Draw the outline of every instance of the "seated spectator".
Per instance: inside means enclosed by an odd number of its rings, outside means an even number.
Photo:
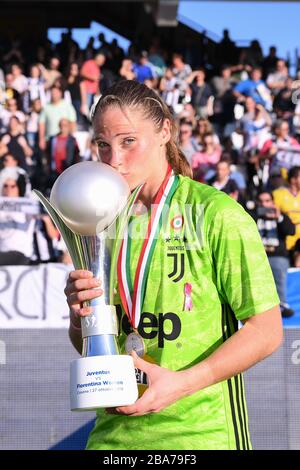
[[[18,211],[0,210],[0,265],[28,265],[33,252],[33,235],[35,223],[35,219],[31,215]],[[9,198],[14,198],[23,197],[25,193],[26,183],[24,176],[16,173],[14,177],[5,178],[1,186],[1,196]]]
[[[204,137],[207,134],[212,134],[214,142],[216,145],[220,145],[220,141],[218,135],[214,132],[214,128],[210,121],[206,119],[202,118],[201,118],[197,120],[196,126],[194,130],[193,137],[194,142],[196,145],[198,150],[201,151],[202,149],[202,145]]]
[[[139,59],[139,61],[133,65],[133,71],[135,75],[138,82],[143,83],[146,81],[144,80],[150,79],[150,80],[154,78],[154,68],[148,59],[148,54],[145,50],[140,54]]]
[[[57,57],[52,57],[49,62],[49,68],[47,68],[41,63],[38,64],[42,74],[42,76],[45,82],[44,84],[45,90],[51,89],[56,79],[57,79],[62,76],[60,70],[59,72],[60,66],[60,59]]]
[[[33,151],[37,150],[38,146],[39,119],[42,108],[42,107],[40,99],[37,99],[32,102],[31,109],[32,110],[28,113],[26,125],[26,135],[28,143]]]
[[[62,98],[62,88],[55,86],[51,90],[51,103],[47,104],[41,112],[39,122],[39,146],[41,150],[45,150],[47,141],[52,137],[58,134],[60,130],[59,125],[60,121],[64,118],[69,120],[71,124],[71,132],[74,132],[76,128],[76,112],[73,106]]]
[[[30,75],[27,80],[28,80],[28,84],[27,89],[23,97],[23,108],[27,115],[30,113],[32,104],[35,100],[39,100],[43,107],[46,103],[46,95],[44,85],[44,80],[40,68],[38,64],[35,64],[30,66]]]
[[[296,228],[295,234],[287,236],[286,242],[286,246],[289,251],[294,250],[296,243],[300,238],[300,170],[300,166],[295,166],[289,170],[288,175],[288,187],[283,187],[276,189],[273,193],[274,201],[276,206],[281,212],[289,217]]]
[[[290,266],[289,255],[286,246],[286,237],[295,235],[295,227],[287,214],[281,214],[280,209],[275,206],[271,192],[263,191],[258,196],[258,203],[255,215],[256,223],[270,263],[280,300],[280,305],[282,316],[287,317],[291,316],[295,313],[286,302],[286,275],[287,271]]]
[[[198,181],[208,180],[214,176],[216,166],[221,156],[221,151],[220,146],[215,144],[214,138],[213,134],[208,133],[204,136],[202,144],[202,151],[196,152],[192,159],[192,166],[194,173],[195,179],[200,180]]]
[[[222,191],[229,195],[236,200],[238,200],[239,193],[239,189],[237,184],[235,180],[231,178],[230,164],[228,160],[221,160],[216,164],[216,172],[215,176],[211,179],[206,181],[211,185],[217,189]]]
[[[173,72],[172,68],[168,67],[165,72],[165,73],[160,82],[159,88],[163,99],[169,107],[170,107],[176,112],[179,101],[180,95],[180,91],[178,81]]]
[[[265,83],[262,79],[262,70],[258,67],[256,67],[252,70],[250,78],[242,81],[238,83],[234,89],[234,93],[240,102],[243,102],[249,96],[253,98],[255,102],[264,106],[268,110],[272,110],[272,103],[271,96],[270,92]]]
[[[135,73],[133,70],[133,63],[131,59],[127,57],[122,60],[122,64],[120,70],[119,69],[119,74],[122,79],[129,80],[134,80],[136,77]]]
[[[12,64],[11,69],[11,73],[13,77],[12,86],[21,96],[27,89],[28,87],[28,83],[27,76],[23,75],[21,66],[18,64]]]
[[[273,136],[265,142],[260,152],[260,159],[268,159],[270,162],[270,175],[279,175],[286,176],[286,172],[294,166],[300,166],[300,145],[296,139],[289,135],[289,125],[287,121],[278,119],[273,126]]]
[[[2,135],[0,141],[0,157],[9,152],[16,157],[18,161],[18,165],[25,170],[33,164],[31,159],[33,152],[29,145],[25,136],[22,132],[22,128],[18,119],[16,116],[12,116],[10,120],[8,132]]]
[[[7,100],[6,104],[6,108],[5,108],[0,112],[0,116],[2,125],[1,130],[2,134],[8,130],[10,120],[13,116],[17,117],[20,123],[20,124],[24,125],[26,120],[26,117],[24,113],[18,109],[18,106],[16,98],[12,98]]]
[[[191,75],[192,71],[190,65],[185,63],[181,54],[175,53],[172,57],[172,73],[176,80],[176,87],[179,91],[179,103],[181,103],[185,97],[188,87],[187,78]]]
[[[179,143],[181,151],[183,152],[190,165],[192,164],[193,156],[197,151],[197,148],[192,138],[192,127],[191,123],[187,121],[183,121],[180,126],[179,135]]]
[[[262,105],[256,103],[251,97],[247,97],[245,101],[246,112],[242,118],[240,119],[238,124],[244,135],[244,146],[243,150],[247,152],[255,152],[261,149],[266,140],[270,137],[270,129],[272,124],[272,120],[269,114],[266,110]]]
[[[177,117],[179,121],[180,122],[184,121],[189,122],[192,124],[193,129],[196,127],[197,123],[195,112],[195,110],[193,107],[191,103],[185,103],[182,110],[178,115]]]
[[[14,155],[7,153],[3,158],[3,166],[0,172],[0,186],[5,178],[14,178],[18,175],[22,175],[25,179],[26,185],[24,196],[27,197],[31,197],[32,188],[28,173],[22,168],[18,164],[18,160]]]
[[[20,93],[16,90],[14,89],[13,84],[14,77],[13,76],[11,73],[7,73],[5,77],[5,91],[4,89],[5,98],[6,100],[15,99],[18,105],[20,104],[19,101],[21,101],[20,98]]]
[[[49,185],[51,187],[57,177],[67,168],[75,163],[79,162],[79,149],[75,138],[71,134],[71,124],[68,120],[64,118],[60,120],[59,127],[60,131],[57,135],[50,138],[47,151],[50,177],[51,180]]]
[[[288,69],[284,60],[280,59],[277,62],[276,66],[276,70],[268,75],[266,82],[268,87],[269,87],[273,94],[273,95],[277,95],[285,86],[286,81],[288,77]]]
[[[295,112],[296,104],[292,98],[295,90],[293,86],[294,82],[293,77],[289,77],[284,81],[284,86],[278,93],[275,97],[273,104],[273,108],[278,118],[288,120],[290,127],[291,131],[293,127],[293,116]]]
[[[191,73],[189,77],[185,80],[190,86],[191,102],[196,111],[196,115],[200,118],[205,118],[205,119],[213,114],[213,93],[212,89],[209,84],[205,82],[205,69],[200,69]]]

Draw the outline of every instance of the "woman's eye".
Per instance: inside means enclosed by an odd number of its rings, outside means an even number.
[[[124,143],[127,145],[133,144],[132,143],[136,140],[133,138],[126,138],[125,140],[124,138]]]
[[[107,147],[109,145],[107,143],[103,142],[98,142],[98,148],[103,149]]]

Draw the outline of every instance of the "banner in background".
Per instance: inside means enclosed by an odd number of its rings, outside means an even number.
[[[0,328],[4,329],[27,328],[68,328],[69,311],[64,294],[64,289],[67,277],[72,267],[57,263],[51,263],[29,266],[0,266]]]

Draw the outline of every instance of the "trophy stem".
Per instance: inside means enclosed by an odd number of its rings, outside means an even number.
[[[82,355],[84,357],[98,356],[105,355],[116,355],[120,354],[116,338],[116,336],[107,334],[108,335],[102,335],[90,336],[83,338],[83,342]]]

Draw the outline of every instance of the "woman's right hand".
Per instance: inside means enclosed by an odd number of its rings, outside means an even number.
[[[64,292],[65,293],[72,317],[71,320],[76,327],[80,328],[80,318],[92,314],[92,307],[83,307],[82,302],[96,298],[103,294],[103,290],[99,286],[101,285],[101,281],[93,277],[93,273],[86,270],[75,270],[70,272]]]

